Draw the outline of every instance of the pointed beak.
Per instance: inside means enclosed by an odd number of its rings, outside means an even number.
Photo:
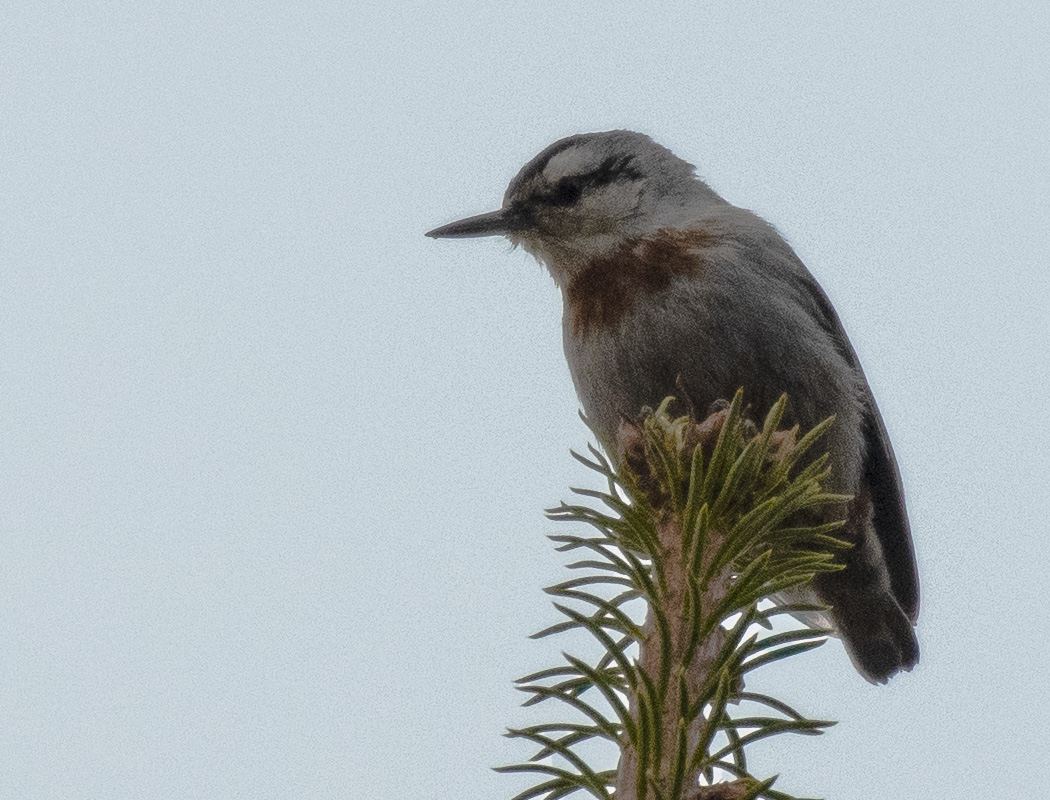
[[[466,218],[429,231],[425,235],[432,238],[470,238],[501,235],[511,232],[514,220],[507,209],[502,209],[495,211]]]

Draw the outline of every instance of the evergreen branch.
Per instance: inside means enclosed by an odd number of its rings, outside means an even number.
[[[830,632],[809,626],[759,634],[784,615],[826,614],[826,606],[784,602],[759,610],[759,602],[804,586],[818,574],[842,569],[835,555],[850,545],[834,536],[844,523],[835,517],[851,498],[826,491],[828,457],[807,455],[832,423],[827,420],[798,438],[798,428],[779,429],[787,408],[787,396],[779,397],[758,428],[744,418],[742,391],[726,408],[701,421],[668,415],[670,397],[636,427],[625,424],[614,460],[589,445],[589,455],[571,455],[605,480],[608,489],[573,488],[574,494],[601,506],[563,503],[547,511],[551,520],[586,524],[596,535],[552,535],[559,551],[587,550],[594,556],[568,564],[570,569],[591,571],[547,588],[548,595],[585,606],[587,612],[556,601],[562,619],[534,636],[538,638],[585,629],[603,650],[594,666],[566,653],[564,665],[534,672],[517,683],[529,696],[526,706],[554,698],[587,721],[552,722],[512,730],[507,734],[540,746],[529,762],[499,769],[547,776],[514,800],[555,800],[577,791],[615,800],[696,800],[713,795],[700,782],[712,783],[716,769],[736,777],[718,797],[795,800],[772,786],[775,778],[760,780],[748,773],[747,747],[780,733],[819,734],[833,722],[809,719],[781,700],[744,690],[744,677],[757,668],[820,646]],[[621,749],[618,769],[601,771],[588,765],[580,747],[597,740],[612,742]],[[644,626],[626,612],[626,605],[640,599],[647,605]],[[746,703],[759,714],[730,713],[732,703]],[[592,689],[601,696],[602,711],[581,696]],[[549,758],[564,759],[570,769],[535,762]]]
[[[526,707],[539,703],[557,693],[570,694],[575,697],[580,696],[593,687],[591,681],[578,673],[575,669],[570,666],[565,668],[573,676],[567,680],[550,685],[516,682],[516,688],[520,691],[534,695],[527,700],[522,705]],[[606,684],[619,691],[626,692],[628,688],[626,679],[618,669],[600,665],[596,671],[601,674]]]
[[[573,785],[574,789],[587,791],[599,800],[613,800],[607,789],[608,782],[603,780],[599,774],[591,771],[589,775],[581,775],[564,769],[542,764],[526,763],[494,768],[494,771],[502,773],[537,773],[555,776],[564,782]]]
[[[620,727],[615,723],[607,719],[603,713],[579,698],[576,694],[569,692],[562,692],[552,688],[542,687],[532,687],[528,690],[547,699],[556,699],[578,711],[593,721],[597,727],[610,737],[618,737],[620,733]]]

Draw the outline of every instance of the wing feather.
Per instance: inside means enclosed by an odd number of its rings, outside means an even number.
[[[880,542],[895,598],[912,623],[917,620],[920,605],[918,573],[900,474],[886,428],[857,356],[830,301],[815,279],[796,257],[796,265],[802,269],[795,282],[796,287],[812,304],[811,309],[842,355],[861,376],[866,393],[867,406],[864,431],[867,449],[864,475],[873,505],[875,531]]]

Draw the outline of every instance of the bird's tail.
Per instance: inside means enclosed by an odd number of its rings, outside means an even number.
[[[831,600],[832,618],[855,667],[867,681],[881,684],[900,671],[909,671],[919,661],[919,648],[912,623],[888,590],[874,592],[850,593]]]
[[[912,622],[895,597],[880,539],[873,525],[872,507],[867,492],[862,489],[851,503],[846,526],[842,529],[843,537],[853,545],[842,554],[846,569],[817,576],[812,586],[823,603],[831,606],[831,619],[842,640],[853,663],[860,674],[872,683],[884,683],[897,672],[910,670],[919,661],[919,648]]]

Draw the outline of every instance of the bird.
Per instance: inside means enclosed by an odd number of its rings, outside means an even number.
[[[425,234],[436,239],[503,236],[544,265],[562,293],[564,354],[585,416],[606,452],[614,452],[620,422],[637,418],[642,408],[655,408],[665,397],[685,392],[696,409],[732,396],[741,386],[757,408],[768,408],[785,392],[789,398],[785,419],[807,429],[834,414],[835,421],[828,434],[830,490],[853,496],[841,535],[854,545],[843,554],[845,569],[816,576],[810,592],[823,605],[856,670],[869,682],[881,683],[918,663],[919,579],[901,478],[886,428],[855,351],[827,295],[785,239],[757,214],[726,201],[697,175],[695,167],[646,135],[625,129],[570,135],[549,145],[525,165],[510,182],[499,209],[443,225]]]

